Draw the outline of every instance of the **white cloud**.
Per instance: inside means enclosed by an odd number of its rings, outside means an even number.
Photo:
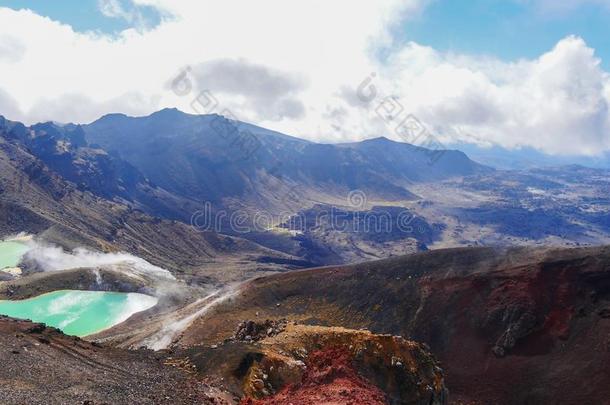
[[[145,4],[141,4],[128,0],[98,0],[98,8],[103,15],[110,18],[115,18],[124,20],[138,30],[143,31],[148,28],[151,24],[143,14],[142,6],[146,6]]]
[[[10,119],[14,120],[18,120],[23,119],[18,103],[13,97],[1,88],[0,89],[0,114]]]
[[[132,16],[131,14],[126,12],[121,4],[118,0],[98,0],[99,9],[105,16],[113,18],[122,18],[129,21],[131,20]]]
[[[263,65],[253,64],[245,60],[231,59],[220,59],[207,62],[192,68],[190,72],[196,82],[197,88],[211,91],[217,98],[226,99],[233,97],[243,97],[242,106],[253,113],[257,122],[268,120],[273,121],[281,120],[285,118],[294,119],[302,118],[305,112],[305,107],[298,97],[300,92],[305,88],[305,82],[299,76],[269,68]]]
[[[4,104],[11,104],[14,114],[29,121],[48,120],[87,122],[114,111],[143,115],[159,108],[175,106],[187,112],[194,112],[191,103],[200,89],[211,89],[221,108],[228,108],[240,119],[313,140],[342,141],[393,134],[393,129],[378,118],[372,105],[366,106],[355,96],[358,85],[373,71],[377,74],[373,83],[382,95],[397,96],[407,112],[414,113],[446,140],[476,136],[480,143],[489,142],[511,147],[530,146],[552,153],[593,153],[608,148],[610,80],[592,51],[579,37],[563,38],[554,49],[536,59],[507,63],[494,59],[442,53],[414,43],[398,45],[391,36],[392,28],[420,11],[428,0],[382,0],[374,2],[343,0],[264,0],[258,1],[132,0],[131,7],[152,6],[171,16],[155,28],[126,30],[118,36],[74,32],[70,27],[28,11],[0,8],[0,38],[7,34],[19,39],[21,47],[10,60],[0,59],[0,88],[5,89]],[[175,94],[167,84],[188,66],[192,90],[188,95]],[[130,9],[115,0],[107,0],[100,3],[107,16],[129,19]],[[388,59],[381,62],[374,56],[383,48]]]
[[[25,48],[19,39],[9,34],[0,34],[0,62],[5,62],[14,63],[19,61],[23,56],[25,52]]]
[[[133,116],[137,116],[146,115],[157,108],[159,101],[159,96],[145,96],[140,93],[126,93],[114,98],[101,101],[96,101],[81,93],[67,93],[51,98],[41,97],[31,108],[28,113],[28,120],[31,122],[42,122],[50,120],[63,123],[67,123],[74,122],[74,117],[92,117],[83,121],[90,121],[98,118],[110,112],[119,112]]]
[[[365,108],[359,107],[354,87],[341,89],[337,94],[343,100],[336,103],[326,118],[339,133],[365,136],[385,135],[399,140],[396,129],[401,121],[384,122],[375,111],[385,97],[395,97],[394,105],[403,109],[402,118],[410,112],[422,120],[432,132],[448,143],[458,140],[485,145],[497,144],[509,148],[529,146],[553,154],[579,154],[594,155],[610,148],[610,76],[600,68],[600,62],[581,38],[567,37],[559,42],[553,49],[536,59],[507,63],[495,60],[440,53],[431,48],[410,43],[395,52],[383,66],[378,66],[377,75],[371,83],[380,95]]]
[[[406,83],[410,81],[414,85],[401,88],[412,110],[447,137],[462,137],[466,134],[474,134],[476,140],[498,144],[507,147],[531,146],[549,153],[560,154],[596,154],[610,147],[610,123],[608,107],[610,100],[610,76],[600,68],[600,62],[581,38],[569,37],[559,42],[554,49],[535,60],[509,64],[496,64],[496,78],[489,76],[476,63],[472,63],[477,69],[473,69],[467,61],[455,61],[450,57],[438,55],[436,62],[431,61],[423,73],[402,72],[399,82]],[[397,57],[397,64],[406,63],[404,58]],[[415,100],[408,94],[425,95]]]

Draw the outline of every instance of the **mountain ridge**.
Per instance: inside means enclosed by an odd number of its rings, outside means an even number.
[[[408,189],[408,184],[412,182],[489,172],[491,169],[471,161],[462,152],[445,150],[433,165],[429,160],[429,150],[404,143],[389,141],[394,150],[391,164],[380,165],[385,155],[367,141],[350,144],[328,144],[311,142],[245,123],[231,121],[219,115],[193,115],[166,109],[144,117],[106,116],[83,127],[89,142],[119,155],[157,185],[184,198],[200,201],[211,201],[223,207],[230,207],[227,198],[239,198],[245,205],[255,209],[282,209],[287,207],[280,196],[270,195],[269,188],[284,190],[283,195],[293,189],[299,200],[310,201],[299,206],[306,209],[313,202],[334,201],[341,192],[343,199],[349,191],[357,189],[370,194],[371,199],[399,201],[413,199],[414,195]]]
[[[0,238],[23,233],[35,234],[42,242],[54,244],[70,250],[77,248],[88,248],[95,251],[110,252],[122,251],[131,253],[188,278],[193,277],[205,283],[225,282],[229,279],[241,279],[243,272],[255,272],[261,270],[256,260],[265,259],[268,263],[265,270],[292,268],[291,256],[260,246],[254,242],[213,232],[201,232],[185,223],[153,216],[124,203],[121,199],[109,199],[82,188],[66,179],[33,154],[11,131],[16,127],[5,123],[0,128]],[[216,276],[202,275],[202,268],[213,268],[222,264],[228,270],[223,274],[217,271]],[[40,135],[44,145],[49,138],[34,131],[31,135]],[[247,258],[250,264],[246,266],[236,264]],[[58,143],[54,141],[49,143],[54,151]],[[274,260],[284,261],[285,265],[276,265]]]

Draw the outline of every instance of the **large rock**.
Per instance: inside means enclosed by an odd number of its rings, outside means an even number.
[[[206,347],[196,346],[179,351],[179,355],[188,357],[201,373],[210,378],[221,378],[236,395],[244,396],[243,404],[316,404],[324,402],[341,403],[392,404],[439,405],[447,403],[447,391],[444,384],[443,372],[426,346],[391,335],[377,335],[365,330],[355,330],[333,327],[308,326],[286,323],[283,330],[255,342],[252,337],[242,340],[228,339],[223,343]],[[238,327],[238,334],[243,335],[248,326],[253,330],[263,330],[270,325],[266,322],[245,321]]]

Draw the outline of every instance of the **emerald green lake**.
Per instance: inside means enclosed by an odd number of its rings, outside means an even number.
[[[96,333],[125,321],[133,314],[153,307],[158,302],[157,298],[142,294],[89,291],[83,291],[63,290],[41,295],[27,300],[12,301],[0,300],[0,314],[22,319],[28,319],[55,327],[67,334],[81,337]]]
[[[0,242],[0,270],[5,268],[14,267],[20,262],[22,256],[28,251],[28,247],[22,243],[11,241]]]

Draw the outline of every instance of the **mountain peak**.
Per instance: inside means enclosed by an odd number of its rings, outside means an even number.
[[[164,108],[149,115],[149,117],[157,117],[173,119],[180,117],[192,116],[191,115],[193,114],[188,114],[176,108]]]
[[[399,142],[392,140],[384,136],[379,136],[381,137],[371,138],[364,141],[362,142],[381,143],[399,143]]]
[[[125,114],[121,113],[109,113],[104,115],[95,121],[93,122],[108,120],[117,119],[121,119],[128,118],[130,117]]]
[[[183,112],[174,107],[169,108],[168,106],[168,108],[164,108],[151,114],[152,115],[153,115],[174,114],[179,113],[183,114]]]

